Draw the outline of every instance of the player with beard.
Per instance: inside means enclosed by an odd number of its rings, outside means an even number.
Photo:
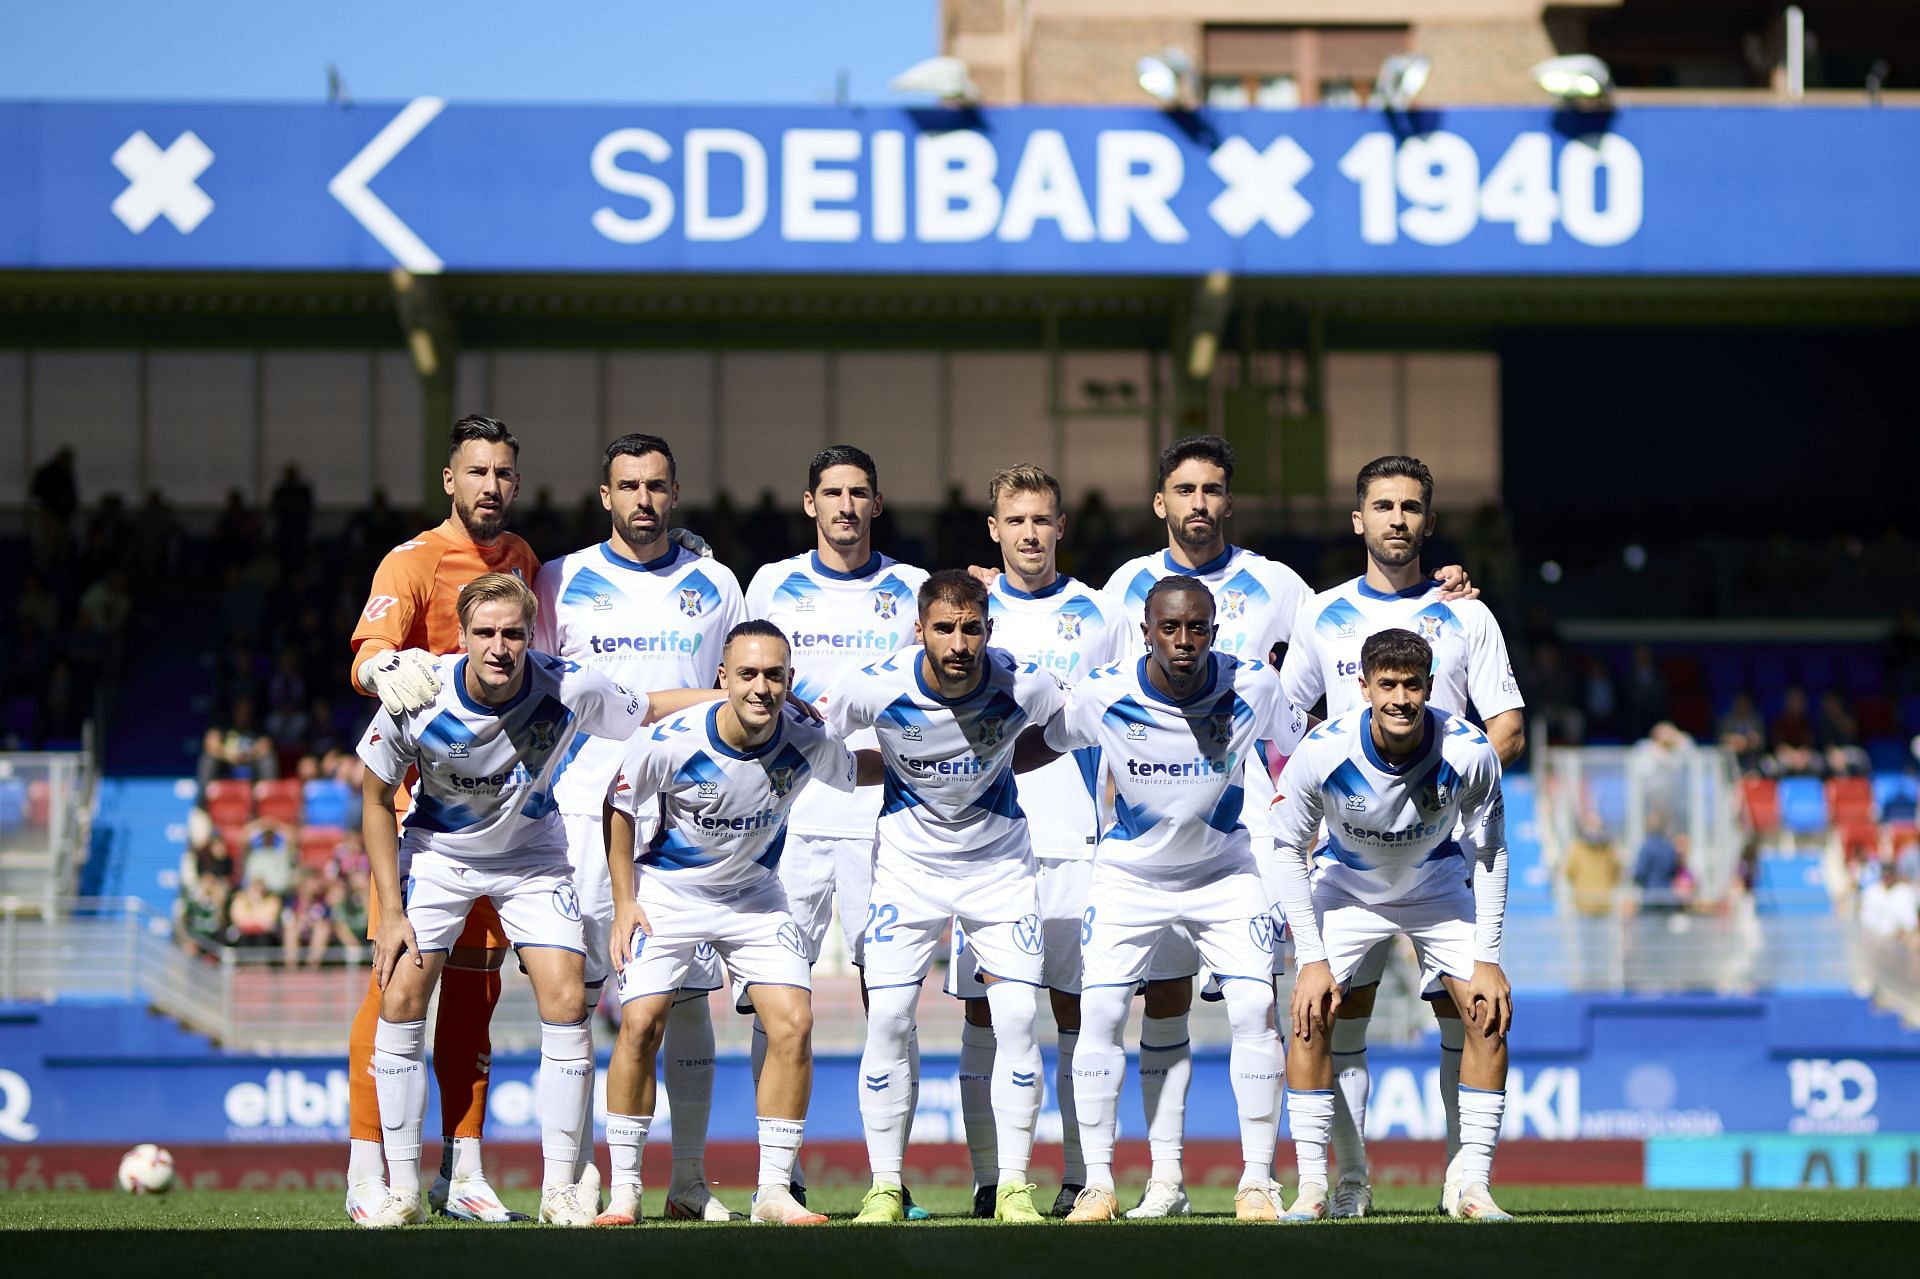
[[[352,635],[354,687],[396,716],[419,710],[439,696],[435,661],[462,648],[457,600],[463,587],[486,572],[502,572],[530,582],[540,564],[527,542],[506,531],[507,514],[519,489],[518,443],[502,422],[473,414],[458,421],[451,430],[443,486],[452,508],[448,519],[392,549],[377,567],[367,603]],[[428,1199],[434,1210],[468,1220],[498,1222],[526,1219],[506,1209],[484,1177],[480,1148],[487,1102],[491,1016],[501,991],[500,971],[510,944],[490,901],[476,902],[443,968],[432,1055],[443,1126],[443,1158]],[[381,1004],[379,985],[373,979],[353,1022],[349,1042],[350,1157],[346,1206],[350,1220],[362,1221],[388,1198],[378,1097],[370,1071]],[[369,937],[378,932],[380,900],[369,892]]]

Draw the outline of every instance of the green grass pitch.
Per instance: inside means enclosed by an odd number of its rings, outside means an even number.
[[[238,1275],[274,1279],[310,1274],[349,1279],[372,1274],[510,1275],[549,1279],[618,1272],[606,1267],[680,1265],[688,1275],[825,1274],[852,1276],[1132,1275],[1205,1279],[1306,1265],[1340,1276],[1392,1266],[1420,1272],[1491,1265],[1486,1273],[1607,1274],[1619,1279],[1684,1269],[1697,1274],[1908,1273],[1920,1244],[1920,1190],[1668,1192],[1635,1189],[1513,1186],[1498,1190],[1502,1204],[1520,1217],[1510,1225],[1453,1222],[1436,1216],[1432,1188],[1384,1188],[1372,1219],[1291,1226],[1237,1224],[1228,1190],[1198,1190],[1190,1219],[1095,1226],[1001,1226],[969,1220],[964,1191],[930,1189],[919,1196],[935,1220],[888,1227],[852,1227],[858,1192],[820,1189],[814,1205],[836,1217],[831,1226],[802,1230],[648,1221],[632,1229],[566,1231],[532,1225],[482,1226],[442,1220],[391,1234],[353,1230],[333,1192],[186,1192],[142,1198],[100,1193],[0,1194],[0,1271],[8,1275]],[[538,1199],[526,1191],[505,1194],[510,1206],[533,1211]],[[647,1211],[659,1212],[658,1193],[648,1194]]]

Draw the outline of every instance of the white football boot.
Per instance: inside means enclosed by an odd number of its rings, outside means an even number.
[[[1499,1207],[1492,1198],[1488,1187],[1483,1182],[1460,1187],[1450,1215],[1458,1219],[1495,1222],[1513,1221],[1512,1215]]]
[[[583,1200],[577,1184],[569,1183],[551,1187],[543,1191],[537,1220],[543,1223],[571,1227],[585,1227],[593,1224],[596,1215]]]
[[[1282,1222],[1309,1222],[1327,1219],[1329,1212],[1328,1191],[1325,1185],[1319,1182],[1307,1181],[1301,1183],[1298,1195],[1292,1207],[1278,1217]]]
[[[375,1209],[359,1220],[358,1224],[367,1229],[387,1229],[423,1223],[427,1218],[416,1196],[405,1196],[389,1193],[384,1201]]]
[[[1361,1218],[1371,1215],[1373,1204],[1371,1185],[1364,1175],[1343,1175],[1333,1189],[1329,1215],[1334,1219]]]
[[[383,1207],[389,1195],[389,1188],[384,1180],[367,1180],[352,1184],[346,1190],[345,1209],[349,1219],[357,1224],[364,1224],[366,1219]]]
[[[607,1204],[594,1218],[592,1224],[598,1227],[631,1226],[637,1224],[643,1218],[640,1186],[618,1185],[613,1188]]]
[[[1149,1180],[1139,1203],[1124,1214],[1127,1219],[1148,1219],[1190,1215],[1192,1205],[1182,1184],[1161,1180]]]
[[[669,1192],[666,1202],[666,1215],[669,1219],[712,1222],[724,1222],[742,1219],[740,1214],[731,1212],[712,1192],[703,1179]]]
[[[436,1212],[462,1220],[493,1224],[527,1221],[528,1215],[507,1209],[482,1172],[451,1179],[437,1176],[429,1193],[429,1203]]]

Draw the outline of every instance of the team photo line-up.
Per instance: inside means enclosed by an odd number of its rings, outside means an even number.
[[[1500,771],[1523,751],[1522,701],[1499,627],[1461,568],[1424,569],[1434,478],[1417,458],[1382,456],[1357,475],[1352,529],[1364,544],[1364,573],[1316,595],[1288,566],[1227,542],[1234,455],[1218,436],[1183,437],[1161,453],[1151,504],[1168,540],[1095,587],[1058,573],[1055,554],[1067,530],[1058,482],[1029,464],[993,476],[987,524],[1001,563],[929,571],[894,561],[871,544],[883,500],[874,459],[844,444],[811,458],[801,499],[816,545],[740,581],[672,518],[680,494],[671,446],[644,433],[613,440],[601,466],[608,538],[542,565],[508,526],[521,447],[501,421],[471,415],[452,428],[443,480],[452,513],[382,559],[352,638],[354,688],[379,702],[357,750],[366,767],[362,830],[373,871],[373,974],[350,1036],[349,1218],[368,1228],[420,1223],[429,1210],[476,1222],[514,1221],[481,1166],[492,1016],[509,952],[530,978],[542,1025],[535,1098],[545,1165],[538,1220],[563,1225],[629,1226],[641,1219],[641,1161],[661,1075],[673,1115],[669,1218],[738,1220],[708,1186],[704,1160],[716,1045],[707,996],[722,988],[750,1015],[760,1154],[752,1221],[816,1225],[798,1162],[812,1082],[811,969],[836,924],[859,972],[868,1017],[858,1096],[873,1180],[855,1222],[924,1218],[901,1179],[920,1080],[915,1008],[939,947],[948,947],[948,993],[966,1001],[959,1073],[978,1217],[1040,1223],[1028,1170],[1043,1091],[1037,1025],[1043,992],[1056,1025],[1065,1176],[1048,1214],[1078,1223],[1118,1219],[1113,1154],[1129,1007],[1145,992],[1138,1060],[1153,1165],[1133,1218],[1189,1213],[1181,1168],[1195,983],[1225,1004],[1244,1165],[1233,1202],[1239,1220],[1308,1221],[1373,1211],[1365,1148],[1368,1017],[1395,938],[1410,939],[1439,1029],[1449,1157],[1440,1208],[1455,1217],[1504,1221],[1488,1185],[1504,1109],[1511,994],[1499,962],[1507,876]],[[611,980],[623,1010],[605,1088],[610,1178],[594,1162],[592,1011]],[[439,1169],[421,1200],[429,1041],[444,1130]],[[1272,1169],[1284,1109],[1298,1160],[1298,1193],[1288,1207]],[[1275,999],[1289,944],[1299,964],[1285,1017]]]

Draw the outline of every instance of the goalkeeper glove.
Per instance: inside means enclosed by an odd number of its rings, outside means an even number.
[[[668,532],[669,541],[701,557],[712,558],[713,552],[708,542],[697,534],[683,527],[671,527]]]
[[[433,668],[433,659],[420,649],[382,651],[360,665],[358,676],[361,686],[378,696],[387,712],[394,717],[422,709],[431,703],[440,692],[440,684]]]

